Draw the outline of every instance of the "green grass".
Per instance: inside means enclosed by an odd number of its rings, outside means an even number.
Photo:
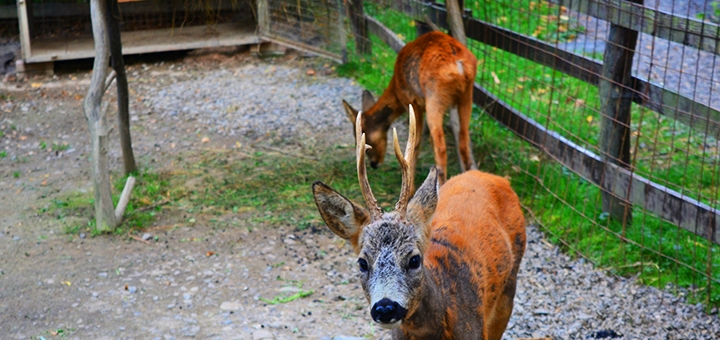
[[[559,244],[570,253],[586,257],[600,267],[620,275],[637,275],[640,281],[661,288],[672,287],[676,293],[688,296],[692,302],[701,301],[720,306],[720,247],[650,214],[638,206],[633,209],[634,221],[624,229],[621,224],[609,219],[602,209],[600,189],[548,158],[476,108],[475,118],[471,126],[475,150],[481,168],[510,178],[523,203],[542,226],[552,242]],[[597,154],[601,115],[597,88],[548,68],[494,48],[470,41],[469,46],[479,59],[478,82],[508,103],[542,124]],[[632,109],[633,157],[638,174],[716,207],[720,207],[717,200],[719,181],[717,150],[706,148],[717,141],[635,104]],[[502,0],[490,2],[466,2],[477,17],[537,38],[553,42],[572,39],[557,31],[561,24],[572,26],[572,21],[560,19],[559,9],[543,2],[535,2],[533,13],[528,10],[531,2]],[[351,63],[343,67],[341,74],[355,77],[359,83],[376,93],[382,92],[391,77],[395,54],[375,37],[371,37],[373,52],[371,57],[357,57],[351,52]],[[367,5],[365,10],[408,41],[414,38],[414,25],[411,19],[394,11]],[[712,272],[709,290],[706,272]],[[592,54],[588,57],[602,59],[601,55]],[[450,171],[457,167],[449,164]]]

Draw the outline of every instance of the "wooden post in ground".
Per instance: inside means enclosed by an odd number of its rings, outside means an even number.
[[[116,80],[118,107],[118,121],[120,141],[122,150],[125,175],[129,175],[138,171],[133,151],[130,130],[129,107],[129,98],[127,77],[122,52],[122,43],[119,24],[120,18],[119,6],[117,0],[106,0],[106,10],[111,58],[112,67],[116,74]]]
[[[362,54],[369,54],[372,52],[371,43],[369,39],[367,23],[364,13],[363,4],[362,0],[349,0],[349,5],[347,10],[350,18],[353,33],[355,41],[356,51]]]
[[[464,4],[464,2],[460,0],[446,0],[447,18],[451,33],[453,37],[464,45],[467,45],[467,40],[464,27],[463,18],[462,19],[463,10],[460,6]]]
[[[111,231],[120,223],[135,181],[133,177],[129,177],[121,199],[117,210],[113,208],[109,164],[107,155],[109,132],[106,115],[106,111],[103,107],[102,100],[105,91],[115,76],[115,72],[108,77],[110,55],[109,40],[105,0],[91,0],[90,5],[93,36],[94,40],[95,54],[92,77],[83,105],[83,109],[88,125],[92,143],[92,150],[91,154],[95,207],[96,227],[98,231],[104,232]]]
[[[270,32],[270,19],[269,0],[257,0],[257,12],[258,28],[258,32],[260,36],[267,36]]]
[[[632,72],[632,63],[639,32],[616,25],[611,24],[606,44],[603,61],[602,76],[599,82],[599,92],[602,116],[600,142],[601,156],[604,161],[613,163],[625,168],[630,168],[630,135],[631,107],[633,95]],[[612,195],[610,186],[614,185],[612,178],[605,178],[602,195],[603,211],[609,213],[610,217],[623,223],[624,227],[631,222],[632,215],[632,206],[625,197],[616,197]],[[631,0],[635,3],[642,4],[644,0]]]

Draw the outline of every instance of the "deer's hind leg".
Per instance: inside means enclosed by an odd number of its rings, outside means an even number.
[[[452,107],[450,111],[450,117],[452,130],[455,137],[461,168],[462,171],[473,170],[477,168],[473,155],[470,141],[469,128],[472,112],[472,85],[462,94],[457,107],[454,111]],[[452,122],[455,118],[456,122]]]
[[[443,120],[445,111],[448,109],[449,101],[439,96],[434,96],[427,99],[426,110],[426,120],[433,143],[435,163],[438,170],[439,181],[440,185],[444,184],[447,178],[447,164],[446,143],[443,128]]]

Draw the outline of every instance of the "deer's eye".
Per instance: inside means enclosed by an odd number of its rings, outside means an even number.
[[[363,272],[367,272],[368,270],[368,264],[366,260],[361,258],[362,259],[358,259],[358,263],[360,271]]]
[[[422,263],[421,258],[419,255],[415,255],[410,258],[408,265],[409,269],[416,269],[420,267],[421,263]]]

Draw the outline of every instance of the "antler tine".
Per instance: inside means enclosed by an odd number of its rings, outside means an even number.
[[[419,139],[417,133],[415,112],[411,104],[409,106],[409,128],[408,139],[405,152],[405,156],[402,154],[397,135],[396,129],[393,128],[393,141],[395,154],[401,167],[402,177],[402,183],[400,196],[395,208],[401,218],[404,218],[406,213],[408,201],[413,190],[414,178],[415,155],[416,145]]]
[[[362,131],[362,110],[357,114],[355,127],[357,168],[358,178],[362,194],[365,200],[372,219],[374,221],[379,220],[382,216],[382,211],[375,198],[370,187],[366,172],[365,155],[366,150],[370,149],[371,147],[365,144],[366,140],[365,135]]]

